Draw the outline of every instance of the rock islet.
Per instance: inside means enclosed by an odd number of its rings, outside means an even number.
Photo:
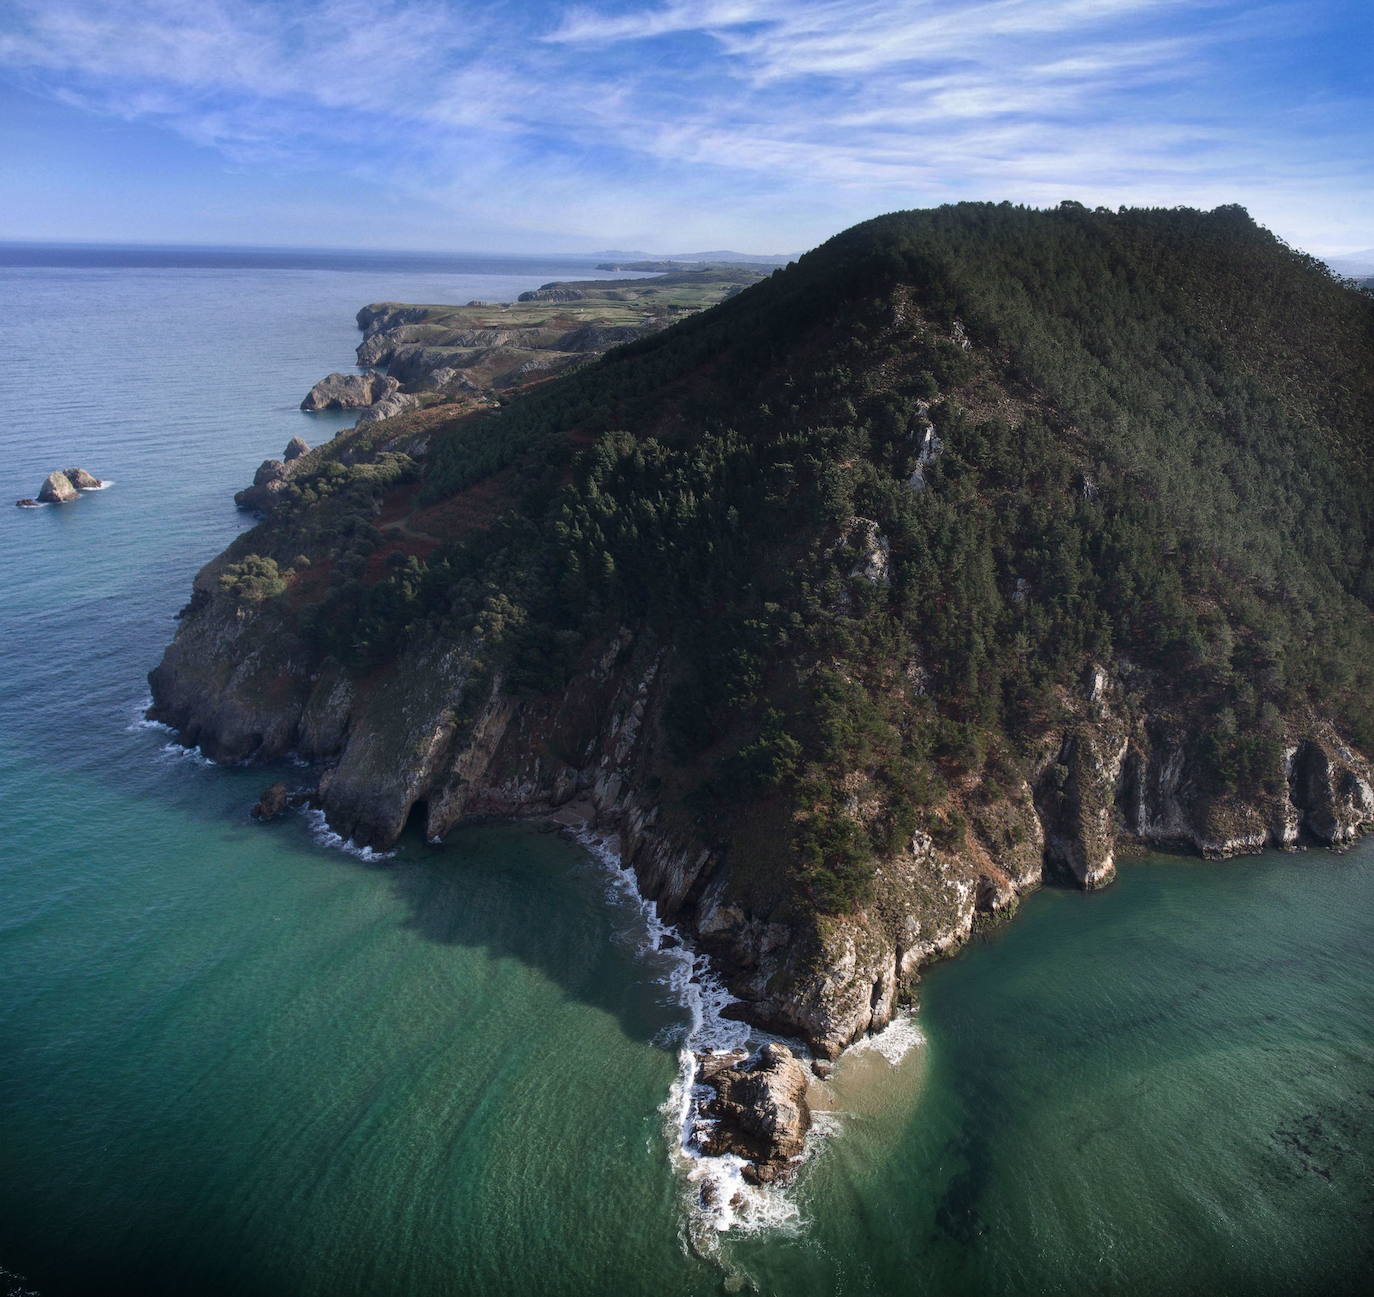
[[[36,497],[22,497],[15,502],[18,507],[32,508],[42,504],[55,504],[68,503],[78,498],[82,491],[98,490],[104,487],[105,483],[79,466],[50,472],[42,484]]]
[[[703,1111],[716,1122],[702,1140],[702,1151],[711,1156],[734,1154],[747,1160],[741,1175],[752,1184],[766,1184],[789,1178],[803,1150],[812,1119],[806,1098],[809,1081],[806,1067],[787,1046],[779,1042],[767,1042],[752,1059],[745,1051],[697,1055],[698,1081],[716,1092]]]

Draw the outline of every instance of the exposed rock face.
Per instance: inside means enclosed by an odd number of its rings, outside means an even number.
[[[654,331],[650,326],[598,326],[588,325],[569,332],[561,337],[556,344],[558,350],[572,352],[603,351],[611,347],[643,337]]]
[[[40,502],[34,498],[28,497],[17,499],[16,504],[18,507],[31,508],[39,507]]]
[[[357,423],[361,426],[394,416],[419,405],[418,397],[412,394],[395,391],[362,411],[359,416]]]
[[[64,476],[79,490],[93,490],[98,489],[103,485],[101,481],[82,468],[77,467],[64,469]]]
[[[263,462],[255,472],[253,485],[234,494],[235,503],[238,508],[253,512],[268,513],[275,503],[275,497],[284,486],[287,478],[286,467],[282,460],[270,459]]]
[[[253,818],[264,822],[279,817],[288,807],[288,790],[285,783],[277,782],[266,788],[250,812]]]
[[[38,495],[38,501],[44,503],[64,503],[78,498],[79,492],[77,488],[63,472],[54,471],[44,480]]]
[[[724,1056],[701,1055],[698,1059],[698,1079],[715,1090],[717,1096],[707,1104],[706,1113],[717,1121],[703,1141],[703,1150],[710,1155],[733,1153],[750,1162],[744,1177],[760,1184],[787,1177],[793,1161],[800,1156],[812,1120],[805,1096],[808,1084],[807,1070],[786,1046],[770,1041],[751,1062],[742,1052]]]
[[[374,370],[358,374],[332,373],[315,384],[301,403],[301,409],[308,411],[332,409],[364,409],[398,392],[401,386],[398,380]]]
[[[253,485],[234,494],[235,503],[238,508],[263,514],[269,513],[292,476],[309,462],[310,447],[301,437],[293,437],[284,450],[282,459],[269,459],[262,462],[254,474]]]
[[[621,854],[658,910],[711,956],[750,1022],[806,1041],[816,1054],[832,1059],[854,1039],[889,1024],[922,967],[962,945],[980,913],[1006,911],[1050,874],[1091,889],[1110,880],[1120,839],[1220,856],[1298,845],[1343,846],[1374,825],[1374,771],[1321,720],[1294,722],[1275,792],[1240,801],[1208,795],[1190,756],[1190,725],[1152,707],[1147,681],[1096,669],[1024,783],[974,815],[964,836],[938,845],[923,831],[882,867],[881,902],[845,915],[802,914],[782,901],[763,909],[733,893],[729,866],[703,827],[665,813],[653,790],[672,652],[650,634],[623,631],[555,698],[517,699],[504,694],[499,678],[482,686],[484,699],[461,720],[459,702],[472,686],[477,641],[413,644],[395,664],[360,682],[329,663],[323,667],[270,608],[247,620],[214,593],[217,567],[212,563],[196,581],[206,593],[151,676],[154,717],[217,760],[272,759],[293,751],[324,764],[318,797],[332,828],[347,838],[379,848],[392,845],[416,807],[432,840],[472,817],[542,815],[577,801],[594,827],[619,834]]]

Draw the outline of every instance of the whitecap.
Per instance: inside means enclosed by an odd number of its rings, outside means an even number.
[[[148,718],[146,714],[153,704],[153,699],[150,693],[141,702],[132,708],[129,723],[125,726],[126,731],[131,733],[150,730],[171,734],[175,732],[173,728],[165,723]]]
[[[159,754],[163,760],[184,761],[207,767],[213,767],[218,764],[202,752],[200,748],[196,746],[188,747],[176,742],[168,742],[159,749]]]
[[[323,810],[316,808],[306,808],[303,812],[310,826],[311,836],[317,844],[330,849],[338,850],[367,862],[376,862],[390,859],[395,855],[395,851],[380,851],[345,838],[330,828]]]
[[[636,944],[639,953],[667,965],[657,979],[689,1016],[686,1026],[676,1033],[678,1073],[661,1108],[670,1156],[684,1183],[688,1246],[698,1253],[713,1254],[716,1240],[723,1234],[796,1227],[802,1223],[800,1208],[779,1186],[754,1186],[744,1179],[745,1160],[733,1154],[710,1156],[701,1151],[701,1141],[715,1121],[704,1112],[713,1091],[698,1081],[697,1054],[742,1050],[773,1037],[724,1014],[736,1001],[706,958],[688,948],[675,928],[661,920],[655,902],[643,897],[632,869],[621,862],[618,838],[583,829],[571,834],[605,868],[611,893],[634,907],[643,925]],[[817,1143],[809,1139],[804,1157],[809,1157]],[[823,1137],[824,1124],[815,1133]]]

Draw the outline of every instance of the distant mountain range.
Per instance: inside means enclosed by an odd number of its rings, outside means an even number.
[[[1327,265],[1336,273],[1346,277],[1360,278],[1374,276],[1374,248],[1364,250],[1325,259]]]
[[[802,255],[798,253],[769,255],[740,253],[735,251],[723,250],[670,254],[655,254],[642,251],[604,250],[589,255],[610,260],[625,261],[635,260],[640,261],[649,260],[671,262],[699,262],[745,264],[784,265]]]

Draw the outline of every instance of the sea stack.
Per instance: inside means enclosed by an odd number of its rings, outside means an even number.
[[[751,1061],[740,1051],[724,1056],[698,1055],[698,1080],[716,1091],[716,1097],[707,1103],[705,1112],[717,1122],[703,1142],[704,1151],[713,1156],[730,1152],[748,1160],[743,1176],[752,1183],[766,1183],[792,1175],[794,1160],[800,1156],[812,1120],[805,1096],[808,1083],[806,1069],[788,1047],[779,1042],[768,1042]]]
[[[66,468],[62,473],[77,490],[92,490],[99,489],[104,485],[102,481],[80,467]]]
[[[37,496],[40,503],[66,503],[79,497],[79,491],[66,474],[55,470],[44,481]]]

